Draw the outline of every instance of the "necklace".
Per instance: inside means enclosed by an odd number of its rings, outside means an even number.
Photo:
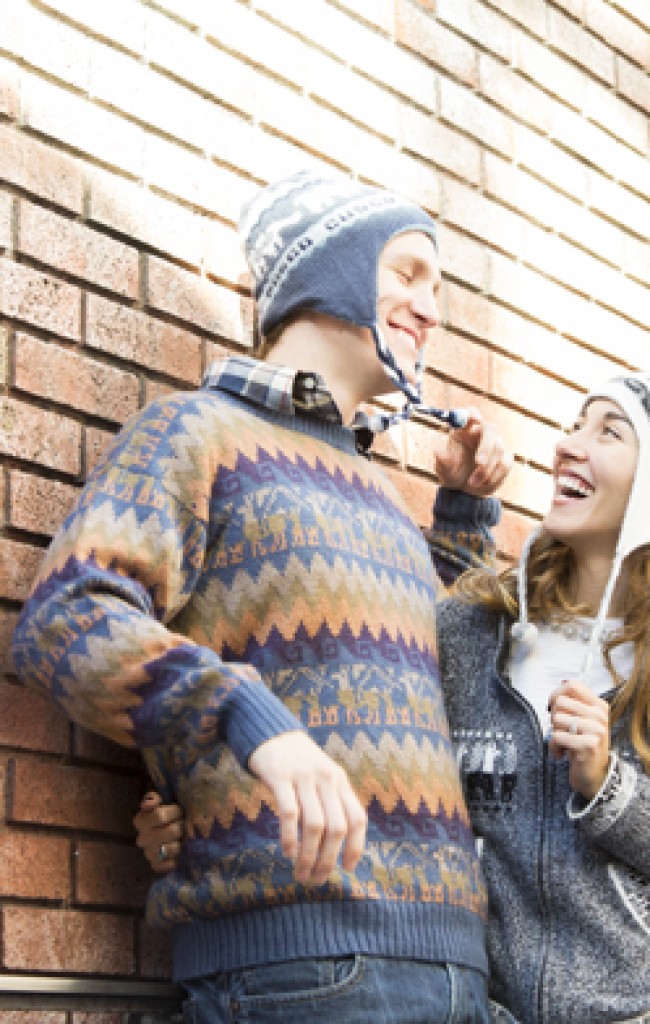
[[[571,640],[576,640],[586,644],[590,640],[595,621],[594,619],[575,619],[564,621],[553,619],[541,621],[541,625],[550,629],[553,633],[560,634]],[[612,619],[607,619],[600,638],[601,645],[623,625],[622,620]]]
[[[561,621],[553,620],[544,624],[548,626],[552,632],[561,634],[567,638],[573,640],[578,640],[584,643],[588,643],[593,629],[593,623],[588,623],[578,620]]]

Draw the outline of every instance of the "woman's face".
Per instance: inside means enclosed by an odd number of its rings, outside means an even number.
[[[544,520],[544,528],[549,534],[583,555],[613,557],[636,468],[638,449],[637,437],[629,420],[615,402],[598,398],[587,405],[572,429],[556,446],[553,470],[554,492],[551,507]]]

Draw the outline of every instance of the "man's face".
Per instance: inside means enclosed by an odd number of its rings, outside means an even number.
[[[410,383],[415,383],[418,357],[439,322],[439,314],[437,302],[441,281],[438,257],[431,237],[416,231],[399,235],[388,241],[378,260],[377,315],[379,326],[396,362]]]

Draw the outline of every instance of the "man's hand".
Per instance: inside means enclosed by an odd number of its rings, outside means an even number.
[[[173,870],[180,851],[180,845],[183,834],[183,815],[180,806],[173,804],[163,804],[158,792],[150,791],[143,798],[138,812],[132,820],[137,833],[136,842],[143,852],[151,867],[156,873],[165,874]]]
[[[597,794],[607,775],[610,749],[609,704],[597,696],[582,683],[575,681],[566,681],[550,696],[549,707],[551,714],[552,736],[549,746],[550,752],[556,757],[561,757],[566,753],[569,759],[569,779],[571,787],[589,801]]]
[[[512,456],[506,451],[503,441],[492,426],[484,422],[480,412],[475,408],[469,408],[467,426],[449,431],[445,451],[436,454],[436,471],[442,486],[455,490],[460,490],[478,497],[487,497],[497,490],[507,475],[512,465]]]
[[[349,871],[354,869],[364,849],[367,821],[366,814],[351,786],[345,771],[328,756],[305,734],[299,731],[292,731],[275,737],[260,745],[249,758],[249,769],[265,783],[273,793],[280,822],[280,836],[283,853],[295,863],[295,877],[298,882],[324,884],[332,872],[343,845],[342,866]]]

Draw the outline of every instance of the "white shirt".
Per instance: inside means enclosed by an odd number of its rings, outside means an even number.
[[[592,666],[586,678],[581,678],[588,644],[578,636],[568,637],[558,627],[554,628],[546,624],[537,624],[538,634],[536,641],[531,645],[513,642],[509,668],[512,685],[532,706],[539,720],[543,735],[547,736],[550,726],[550,716],[547,705],[551,694],[566,680],[581,680],[598,696],[613,688],[613,680],[604,662],[601,649],[599,658],[595,658]],[[627,679],[631,673],[634,657],[634,642],[627,642],[616,647],[612,652],[612,663],[622,678]],[[594,620],[587,618],[575,619],[579,633],[588,636]],[[622,619],[607,619],[605,628],[608,633],[622,626]]]

